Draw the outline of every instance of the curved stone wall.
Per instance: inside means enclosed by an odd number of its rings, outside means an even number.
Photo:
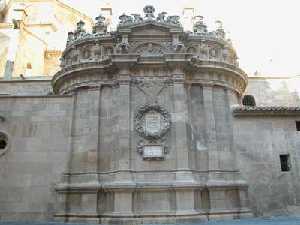
[[[241,94],[245,89],[247,82],[247,76],[242,70],[238,68],[237,56],[231,44],[230,40],[226,40],[223,28],[219,27],[216,31],[207,32],[206,27],[201,18],[195,25],[195,33],[184,33],[182,27],[172,16],[168,19],[161,15],[153,19],[139,17],[134,19],[128,16],[120,16],[121,21],[116,32],[110,33],[106,32],[106,28],[102,20],[98,21],[91,34],[85,32],[83,22],[78,23],[77,30],[73,32],[69,32],[69,39],[61,60],[61,70],[54,76],[53,82],[54,91],[61,94],[70,92],[78,87],[89,86],[91,80],[101,82],[105,82],[109,80],[116,82],[116,75],[119,69],[125,65],[129,69],[149,65],[153,67],[162,67],[169,68],[174,66],[181,65],[183,71],[186,75],[186,80],[202,79],[204,82],[208,82],[226,86],[235,90]],[[201,78],[197,75],[204,72],[210,74]]]
[[[231,105],[238,104],[247,84],[247,76],[238,66],[236,54],[221,27],[213,32],[207,32],[206,27],[201,19],[195,24],[195,32],[191,34],[184,33],[177,17],[160,14],[155,18],[153,6],[145,6],[145,18],[138,15],[132,17],[125,15],[120,16],[120,23],[116,32],[107,34],[102,17],[98,17],[93,34],[86,34],[80,21],[75,32],[69,33],[69,39],[62,60],[62,69],[54,77],[52,81],[54,92],[61,95],[71,93],[74,97],[74,114],[72,120],[72,133],[70,162],[61,182],[55,187],[59,197],[57,211],[54,217],[69,221],[88,221],[108,223],[127,222],[151,222],[198,221],[222,217],[240,217],[252,215],[248,207],[247,192],[247,184],[241,177],[235,160],[236,154],[233,144],[233,135]]]

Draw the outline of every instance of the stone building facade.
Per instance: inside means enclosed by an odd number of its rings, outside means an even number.
[[[93,20],[89,17],[58,0],[0,0],[0,77],[5,79],[38,77],[53,76],[59,68],[59,59],[64,49],[64,44],[67,37],[67,32],[75,27],[78,20],[83,20],[89,30],[93,25]]]
[[[102,16],[97,17],[92,33],[87,33],[81,20],[74,32],[69,32],[66,48],[62,54],[61,68],[51,80],[2,81],[0,101],[0,218],[4,220],[50,220],[103,223],[180,222],[195,222],[216,219],[282,214],[297,212],[300,202],[299,150],[300,111],[297,93],[285,93],[284,98],[290,97],[290,104],[278,106],[270,105],[270,99],[276,99],[263,84],[271,81],[263,78],[253,81],[239,68],[236,54],[221,25],[214,31],[209,31],[200,16],[194,25],[194,32],[184,32],[178,17],[164,13],[155,14],[153,6],[145,6],[143,16],[135,13],[133,17],[124,14],[119,17],[120,22],[116,31],[108,32]],[[256,97],[257,106],[251,95]]]

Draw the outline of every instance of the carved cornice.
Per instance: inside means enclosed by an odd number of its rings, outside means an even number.
[[[120,16],[121,21],[116,31],[111,33],[107,33],[104,21],[105,18],[101,15],[97,17],[97,22],[92,33],[87,33],[84,28],[84,22],[80,21],[77,25],[77,29],[73,32],[69,32],[67,46],[62,55],[61,62],[61,69],[53,78],[52,82],[55,92],[59,93],[61,88],[65,89],[69,89],[68,85],[77,83],[81,79],[80,83],[89,79],[95,79],[96,75],[87,75],[92,70],[104,71],[111,74],[125,68],[129,71],[138,68],[144,70],[151,67],[164,68],[171,70],[177,67],[181,69],[181,73],[188,75],[189,80],[199,80],[198,74],[205,72],[216,73],[218,77],[209,77],[205,81],[212,81],[219,84],[233,88],[240,94],[244,91],[247,84],[247,76],[238,66],[236,53],[229,41],[225,39],[225,34],[221,27],[212,32],[208,32],[202,20],[197,22],[194,33],[185,33],[180,25],[178,16],[165,17],[166,13],[162,12],[155,18],[154,13],[155,9],[151,6],[144,7],[145,17],[133,13],[133,17],[125,15]],[[102,77],[102,71],[97,76],[97,80],[107,79]],[[179,82],[187,82],[186,77]]]
[[[300,107],[292,107],[272,106],[259,106],[255,107],[245,106],[234,106],[232,109],[233,115],[237,117],[244,116],[300,116]]]
[[[191,59],[189,54],[168,54],[161,56],[145,56],[145,57],[135,54],[130,54],[126,55],[120,54],[114,54],[100,61],[95,61],[95,59],[87,60],[84,62],[79,63],[66,67],[57,73],[53,78],[52,82],[54,90],[57,93],[64,82],[71,79],[76,80],[80,75],[86,79],[90,79],[87,74],[91,71],[106,71],[106,73],[112,73],[123,68],[127,68],[130,75],[130,70],[134,68],[138,68],[142,69],[143,67],[147,68],[150,66],[173,69],[172,68],[178,67],[182,69],[183,73],[190,73],[188,80],[197,82],[213,82],[218,85],[231,87],[241,94],[244,92],[247,84],[247,77],[245,73],[237,67],[223,62],[209,61],[204,61],[198,60],[195,62]],[[203,72],[213,73],[217,76],[211,76],[204,78],[196,75]],[[180,82],[186,82],[187,79],[184,75]],[[97,79],[102,79],[100,74]]]
[[[143,21],[139,23],[132,23],[123,25],[119,25],[118,30],[121,33],[129,33],[131,32],[133,28],[142,27],[148,25],[152,25],[163,28],[169,29],[170,33],[179,33],[183,32],[183,28],[181,26],[165,23],[158,22],[153,20],[149,20],[151,21]]]

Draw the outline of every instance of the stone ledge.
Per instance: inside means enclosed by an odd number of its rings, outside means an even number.
[[[85,183],[74,183],[70,184],[66,183],[60,183],[55,186],[55,190],[58,192],[72,192],[70,191],[79,192],[96,192],[100,190],[107,190],[116,191],[121,190],[134,191],[138,189],[142,189],[145,190],[150,188],[152,190],[162,190],[189,189],[193,189],[216,188],[220,189],[225,188],[240,187],[238,188],[247,187],[246,183],[239,181],[232,180],[232,181],[221,182],[217,183],[204,183],[192,181],[188,181],[184,182],[184,181],[160,183],[155,182],[151,183],[151,182],[136,183],[128,181],[129,182],[119,182],[99,183],[95,182]]]
[[[72,97],[74,96],[69,94],[67,95],[11,95],[7,94],[9,95],[0,95],[0,99],[9,98],[61,98]]]
[[[2,80],[0,77],[0,83],[31,83],[29,82],[38,83],[43,82],[47,83],[51,83],[52,77],[48,76],[49,77],[44,76],[46,77],[40,77],[40,79],[28,78],[24,79],[18,78],[14,78],[10,80],[6,80],[2,78]]]
[[[246,116],[300,116],[300,107],[294,107],[274,106],[259,106],[255,107],[245,106],[235,106],[232,108],[232,112],[235,117]]]

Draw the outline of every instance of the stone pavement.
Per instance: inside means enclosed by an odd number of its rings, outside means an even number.
[[[282,217],[262,218],[247,219],[237,220],[215,221],[211,221],[204,223],[194,224],[196,223],[190,224],[186,223],[182,225],[300,225],[300,214],[299,217]],[[46,222],[22,222],[18,221],[14,222],[8,222],[0,221],[0,225],[72,225],[72,223],[66,223]],[[85,225],[87,224],[83,224],[73,223],[73,225]],[[167,225],[169,224],[165,224],[163,225]],[[149,225],[151,224],[146,224]],[[178,225],[180,224],[175,224]]]

